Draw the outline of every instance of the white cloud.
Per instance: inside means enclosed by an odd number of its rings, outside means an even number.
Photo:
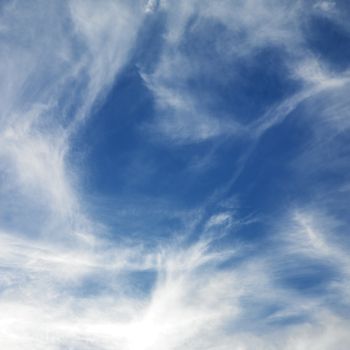
[[[143,18],[142,6],[120,4],[110,1],[102,1],[97,8],[93,2],[81,1],[73,1],[68,4],[56,2],[45,5],[39,1],[21,7],[16,1],[5,3],[2,13],[2,21],[8,30],[4,30],[1,37],[1,46],[0,69],[3,73],[0,88],[3,97],[1,103],[0,163],[3,179],[1,208],[11,216],[17,215],[8,204],[17,196],[21,197],[21,214],[17,217],[16,226],[23,220],[23,226],[27,225],[26,218],[34,210],[42,211],[43,216],[36,225],[37,233],[64,236],[75,231],[88,230],[76,185],[77,178],[76,169],[67,160],[71,137],[78,125],[79,121],[87,117],[98,100],[102,98],[126,60],[133,47],[136,35]]]
[[[335,1],[331,1],[323,0],[322,1],[318,1],[314,4],[314,8],[317,9],[319,9],[325,12],[330,12],[334,10],[336,6],[336,5]]]
[[[208,107],[210,96],[201,96],[187,83],[197,77],[205,77],[205,81],[224,81],[230,76],[233,80],[237,70],[236,61],[242,58],[246,60],[254,57],[259,49],[276,46],[291,53],[300,52],[300,46],[302,39],[299,28],[300,7],[297,3],[287,6],[285,2],[267,1],[253,1],[237,2],[223,0],[215,3],[206,1],[179,1],[175,3],[167,1],[161,1],[160,8],[167,13],[167,25],[165,33],[165,40],[160,60],[156,63],[153,71],[142,74],[146,84],[153,93],[159,109],[152,130],[157,134],[163,134],[168,140],[180,143],[190,143],[209,139],[222,135],[247,135],[247,130],[240,123],[239,116],[224,117],[220,115],[215,115]],[[193,41],[199,41],[206,38],[212,59],[208,65],[203,57],[191,57],[183,47],[189,44],[185,41],[190,34]],[[211,32],[212,28],[209,24],[222,26],[223,30],[219,35]],[[224,71],[214,70],[223,64],[228,65]]]
[[[206,106],[184,83],[198,67],[182,53],[174,54],[181,42],[185,27],[194,13],[219,21],[231,31],[246,31],[247,39],[230,48],[229,56],[254,54],[255,48],[289,42],[295,48],[298,42],[294,7],[287,18],[283,2],[271,1],[272,11],[261,1],[248,1],[232,7],[230,2],[182,2],[152,1],[145,2],[83,1],[77,0],[66,3],[38,1],[24,4],[9,1],[1,10],[0,92],[2,97],[0,105],[1,230],[0,235],[0,346],[5,349],[119,349],[124,350],[191,349],[313,349],[322,350],[345,349],[350,340],[347,331],[349,322],[316,301],[312,302],[303,296],[296,296],[275,283],[273,267],[282,262],[281,254],[275,256],[269,252],[247,258],[230,268],[221,268],[225,264],[230,265],[237,254],[236,250],[217,250],[213,248],[218,228],[232,228],[234,221],[231,212],[221,212],[206,220],[204,238],[187,246],[178,241],[152,249],[147,249],[141,245],[125,246],[116,241],[112,247],[95,232],[95,226],[85,214],[77,184],[79,172],[67,159],[71,139],[83,121],[112,85],[117,74],[127,61],[146,12],[154,12],[157,6],[169,15],[164,54],[153,73],[143,73],[144,80],[155,96],[159,111],[154,128],[172,140],[181,143],[202,141],[221,135],[244,131],[237,121],[222,120],[208,112]],[[294,229],[279,248],[332,261],[348,275],[348,259],[341,249],[327,242],[315,222],[314,216],[298,212],[292,219]],[[282,119],[299,103],[310,95],[306,88],[301,94],[290,97],[254,126],[259,135]],[[309,63],[295,70],[307,83],[329,87],[340,79]],[[311,313],[311,321],[292,326],[267,327],[270,322],[282,321],[305,310]],[[254,305],[283,304],[282,310],[262,317],[257,310],[247,308],[247,300]],[[141,293],[130,277],[133,273],[150,274],[155,277]]]
[[[212,226],[216,226],[220,225],[225,224],[231,221],[232,217],[231,213],[227,212],[222,212],[211,217],[207,225],[210,227]]]
[[[146,4],[146,5],[145,9],[146,13],[152,13],[156,11],[159,5],[159,0],[148,0]]]
[[[2,235],[1,246],[1,264],[3,271],[0,282],[3,290],[0,300],[2,312],[0,316],[1,332],[1,344],[8,349],[18,349],[25,347],[36,349],[57,349],[61,347],[112,349],[116,348],[135,350],[158,349],[176,349],[186,346],[190,349],[217,348],[226,350],[234,347],[251,350],[256,349],[304,348],[329,350],[348,343],[347,323],[336,315],[322,309],[318,303],[310,303],[306,298],[294,296],[272,283],[270,263],[279,263],[279,256],[272,260],[273,254],[260,258],[250,258],[235,268],[223,269],[216,267],[234,257],[237,252],[213,250],[210,240],[202,240],[188,247],[180,246],[178,242],[148,255],[134,247],[107,248],[103,246],[89,251],[84,247],[67,249],[24,240],[14,240],[10,236]],[[123,279],[122,275],[134,271],[154,271],[157,277],[151,291],[144,296],[130,294],[131,281]],[[285,326],[268,328],[269,323],[300,312],[304,309],[314,314],[313,323]],[[276,303],[285,307],[283,311],[262,318],[257,310],[246,308],[245,299],[254,304]],[[90,287],[103,287],[89,295],[89,289],[76,288],[87,279]],[[264,329],[264,335],[257,334],[255,329]]]
[[[98,252],[81,254],[75,249],[70,258],[66,251],[61,254],[54,248],[27,246],[24,241],[2,240],[2,248],[7,245],[21,247],[21,259],[17,256],[11,261],[10,255],[18,250],[2,255],[2,262],[10,261],[11,270],[2,275],[3,294],[0,301],[2,312],[0,316],[1,332],[1,344],[9,349],[28,347],[36,349],[58,349],[62,347],[111,349],[115,348],[135,350],[158,349],[175,349],[186,346],[190,349],[211,348],[230,349],[232,345],[246,349],[278,349],[282,346],[291,349],[296,347],[331,350],[333,346],[347,342],[346,324],[341,322],[337,316],[323,313],[315,325],[295,326],[288,329],[281,327],[278,337],[266,330],[264,336],[258,336],[245,328],[244,321],[248,316],[250,326],[265,323],[268,319],[254,318],[254,312],[246,310],[240,300],[252,297],[251,302],[262,300],[273,302],[281,300],[286,301],[284,294],[271,284],[263,261],[251,261],[236,269],[217,269],[216,265],[232,257],[232,253],[226,256],[221,252],[212,251],[207,242],[203,241],[189,248],[177,248],[170,246],[154,259],[155,265],[138,265],[137,269],[150,268],[157,271],[158,277],[152,293],[145,298],[134,298],[120,292],[126,287],[118,276],[118,270],[102,249]],[[93,283],[103,283],[110,288],[89,296],[74,293],[74,286],[89,275],[98,277]],[[125,254],[128,248],[124,247],[123,251],[126,258],[119,271],[130,271],[132,257]],[[132,249],[131,254],[139,255]]]
[[[157,67],[157,71],[151,74],[142,73],[141,74],[146,85],[153,93],[156,103],[158,109],[156,119],[153,124],[149,125],[148,129],[155,134],[173,142],[183,144],[204,141],[220,135],[228,135],[236,133],[240,128],[238,124],[227,119],[214,117],[207,111],[204,102],[195,98],[192,94],[191,89],[185,87],[185,81],[190,75],[189,71],[191,68],[185,58],[178,54],[171,54],[171,56],[165,55]]]
[[[223,0],[214,3],[209,1],[179,1],[175,3],[167,1],[160,2],[160,8],[166,13],[167,19],[161,56],[158,62],[154,62],[154,67],[151,71],[141,72],[146,85],[153,94],[158,109],[153,123],[150,128],[156,135],[175,144],[182,143],[187,144],[211,139],[219,136],[240,137],[259,137],[268,129],[281,122],[295,109],[311,97],[317,96],[324,91],[333,91],[345,86],[350,78],[348,72],[337,73],[329,70],[321,60],[310,52],[303,28],[303,24],[314,11],[309,5],[302,2],[290,2],[266,0],[252,1],[227,1]],[[265,48],[281,50],[286,68],[285,79],[301,83],[300,89],[286,97],[283,101],[270,105],[268,110],[250,124],[243,125],[240,115],[218,116],[209,108],[212,96],[200,94],[188,83],[200,77],[205,81],[219,82],[224,83],[228,78],[232,82],[239,73],[238,62],[254,59],[259,52]],[[191,56],[191,45],[188,40],[203,42],[206,49],[203,55]],[[316,3],[314,7],[333,8],[333,2],[324,2]],[[215,26],[221,26],[220,36],[215,31]],[[206,62],[206,55],[210,50],[210,63]],[[331,20],[339,21],[334,15]],[[342,27],[348,25],[341,22]]]

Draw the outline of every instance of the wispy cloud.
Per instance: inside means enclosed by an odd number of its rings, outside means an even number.
[[[350,263],[347,253],[343,197],[339,199],[334,193],[349,193],[347,180],[323,187],[309,179],[326,169],[347,169],[348,157],[340,152],[336,136],[349,129],[348,106],[349,74],[347,68],[338,73],[310,51],[301,25],[307,16],[322,11],[332,18],[337,12],[337,2],[320,1],[307,5],[302,0],[292,4],[288,1],[143,1],[129,2],[72,0],[68,2],[6,2],[0,6],[0,94],[0,304],[0,346],[5,349],[119,349],[124,350],[191,349],[315,349],[320,350],[347,349],[350,343],[349,319],[341,309],[348,308]],[[151,65],[138,62],[141,76],[155,103],[153,119],[138,129],[162,144],[175,148],[225,140],[244,139],[248,146],[239,153],[233,175],[218,189],[213,185],[211,200],[201,202],[196,208],[179,210],[182,224],[170,238],[156,241],[146,237],[105,234],[102,225],[89,216],[78,164],[71,156],[71,146],[75,137],[109,92],[123,67],[129,63],[146,19],[150,19],[161,15],[165,24],[159,56]],[[307,146],[288,162],[291,171],[312,193],[270,213],[263,229],[269,233],[255,242],[241,236],[260,229],[264,215],[240,216],[240,199],[228,205],[229,190],[242,174],[248,161],[266,134],[283,123],[300,105],[306,110],[299,118],[311,124],[313,132]],[[277,48],[283,59],[283,80],[295,83],[295,90],[268,102],[256,118],[246,119],[238,112],[232,113],[212,107],[219,103],[212,89],[202,88],[206,84],[239,90],[244,88],[239,69],[244,61],[248,66],[263,50]],[[156,214],[165,217],[166,206],[151,198],[139,206],[160,206]],[[135,220],[135,211],[123,201],[128,220]],[[322,147],[326,144],[331,160],[327,165],[322,159]],[[258,85],[259,74],[250,81]],[[148,210],[139,208],[146,219]],[[232,94],[233,104],[241,103]]]
[[[132,7],[118,5],[108,1],[101,3],[97,10],[92,3],[87,2],[73,1],[69,5],[54,3],[45,7],[39,2],[22,6],[15,1],[4,5],[2,16],[5,29],[2,33],[1,43],[3,48],[1,68],[4,72],[1,89],[4,93],[2,102],[1,162],[4,177],[2,193],[3,198],[21,197],[23,205],[20,213],[12,213],[10,208],[2,201],[3,211],[8,211],[9,216],[16,215],[16,226],[24,219],[23,226],[27,225],[25,216],[35,209],[46,213],[34,229],[39,233],[43,233],[53,221],[57,220],[64,224],[71,223],[79,226],[83,217],[79,195],[75,188],[76,180],[73,168],[67,159],[71,135],[75,130],[77,122],[87,117],[98,100],[111,85],[117,73],[124,63],[133,45],[134,39],[143,16],[141,8],[131,16]]]

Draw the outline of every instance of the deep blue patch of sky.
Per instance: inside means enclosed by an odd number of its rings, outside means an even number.
[[[112,90],[86,127],[77,141],[86,151],[85,162],[89,176],[84,184],[97,199],[94,213],[103,217],[103,222],[109,222],[112,230],[133,235],[143,234],[147,239],[171,236],[175,232],[183,230],[181,215],[200,206],[207,206],[207,217],[223,208],[222,202],[235,195],[240,203],[237,215],[242,219],[251,215],[267,218],[296,202],[307,203],[317,187],[338,184],[344,180],[344,171],[326,166],[314,176],[296,172],[292,164],[308,145],[309,140],[314,131],[307,109],[303,104],[291,113],[282,123],[277,125],[264,134],[249,154],[237,179],[230,183],[244,155],[250,147],[249,140],[226,137],[183,145],[168,145],[149,136],[143,127],[152,121],[155,113],[155,102],[140,75],[140,68],[146,72],[152,72],[154,62],[158,60],[162,51],[164,17],[161,13],[156,19],[146,21],[132,60],[119,76]],[[286,55],[283,48],[270,46],[259,49],[250,59],[234,58],[234,63],[221,57],[215,43],[218,39],[229,37],[227,30],[215,22],[203,23],[194,18],[186,29],[185,41],[177,48],[187,55],[188,59],[201,65],[194,70],[191,78],[183,82],[199,101],[204,101],[205,108],[219,118],[236,118],[244,125],[261,118],[267,110],[298,90],[300,83],[288,76],[286,66]],[[315,16],[307,19],[304,30],[309,49],[320,57],[321,61],[338,71],[348,68],[350,60],[350,34],[343,31],[340,26],[326,18]],[[334,276],[329,267],[296,260],[294,265],[290,265],[291,270],[297,272],[296,276],[290,271],[282,271],[282,283],[287,287],[306,293],[317,293],[328,285]],[[263,242],[270,223],[267,219],[264,224],[257,222],[243,226],[229,238],[224,240],[226,245],[241,242]],[[208,153],[212,154],[210,164],[202,167],[193,167],[193,161],[205,158]],[[214,203],[210,200],[215,192],[223,189],[227,189],[215,199]],[[236,33],[237,38],[243,40],[245,33]],[[200,234],[202,225],[198,224],[195,234]]]

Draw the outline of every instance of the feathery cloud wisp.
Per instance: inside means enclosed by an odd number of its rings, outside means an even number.
[[[0,106],[0,346],[5,349],[119,349],[124,350],[191,349],[347,349],[350,345],[348,309],[350,263],[347,254],[346,227],[348,223],[346,207],[349,184],[345,177],[348,161],[344,146],[349,127],[348,116],[349,69],[345,62],[335,69],[335,55],[328,57],[303,23],[318,15],[344,30],[344,42],[350,27],[339,14],[340,3],[335,1],[295,2],[269,0],[227,1],[141,1],[127,2],[78,0],[45,2],[37,0],[26,4],[11,0],[0,5],[0,91],[2,98]],[[104,229],[91,212],[88,190],[81,181],[82,169],[72,155],[72,145],[81,131],[89,125],[88,117],[103,118],[110,113],[124,134],[110,147],[118,154],[119,140],[126,150],[119,159],[141,156],[158,164],[151,172],[151,190],[134,186],[147,199],[137,206],[138,195],[126,185],[109,203],[121,202],[126,212],[113,211],[113,217],[124,214],[131,223],[139,219],[142,234],[130,233],[126,224]],[[138,69],[139,85],[149,94],[152,116],[136,127],[137,137],[127,129],[133,122],[125,110],[98,112],[112,91],[124,88],[117,85],[120,72],[129,65]],[[161,32],[152,34],[160,42],[144,43],[142,32],[153,25]],[[294,136],[301,124],[310,134],[306,143]],[[189,204],[178,198],[187,191],[195,200]],[[292,117],[298,121],[287,132],[282,130]],[[154,54],[154,60],[144,59],[144,46]],[[152,209],[158,221],[146,228]],[[329,162],[323,161],[325,145]],[[112,187],[108,188],[111,198],[115,194]],[[203,153],[206,162],[197,161]]]

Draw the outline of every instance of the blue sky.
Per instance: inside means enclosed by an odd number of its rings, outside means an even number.
[[[346,0],[279,1],[275,0],[124,0],[9,1],[0,1],[0,344],[3,349],[146,350],[227,350],[284,349],[347,350],[350,346],[350,267],[349,208],[350,68],[350,6]]]

